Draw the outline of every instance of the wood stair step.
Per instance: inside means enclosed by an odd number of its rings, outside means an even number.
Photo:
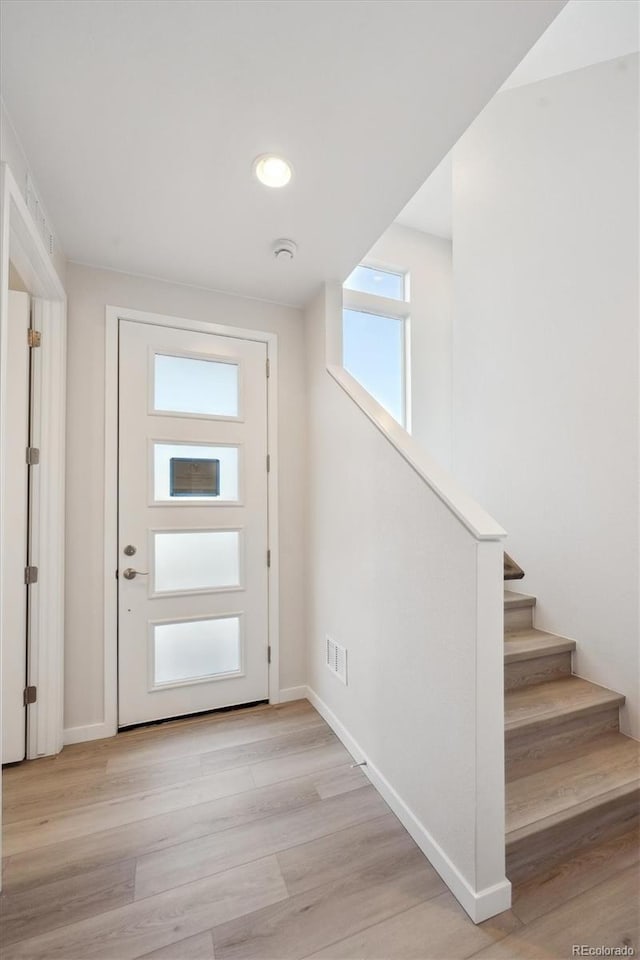
[[[617,830],[626,830],[638,819],[640,794],[640,744],[619,733],[595,742],[590,752],[512,781],[507,786],[506,820],[507,874],[513,880],[525,877],[549,856],[559,856],[586,843],[593,843]]]
[[[505,589],[504,592],[504,604],[505,610],[510,609],[519,609],[536,606],[536,597]]]
[[[508,590],[504,590],[504,627],[506,632],[517,630],[532,628],[533,624],[533,612],[536,602],[535,597]]]
[[[504,591],[504,641],[506,816],[506,853],[507,875],[514,884],[523,884],[545,871],[552,878],[566,857],[580,858],[597,849],[616,849],[620,838],[629,836],[640,827],[640,745],[619,732],[619,707],[625,703],[625,696],[571,674],[575,641],[534,628],[535,597],[509,590]]]
[[[619,734],[619,706],[625,701],[623,696],[574,676],[569,675],[547,682],[518,686],[505,692],[505,764],[507,782],[537,772],[565,761],[569,761],[589,750],[592,743],[600,738]],[[523,664],[517,663],[505,666],[505,682],[508,682],[508,671],[517,669]],[[537,660],[523,662],[525,667],[536,666]],[[571,657],[568,653],[559,656]]]
[[[504,687],[506,691],[563,678],[571,675],[571,655],[576,646],[575,641],[532,629],[506,633],[504,648]]]
[[[539,831],[541,825],[571,816],[574,806],[586,804],[593,806],[612,791],[636,787],[640,784],[640,744],[622,734],[618,734],[605,745],[585,755],[511,782],[507,789],[506,814],[506,827],[507,841],[512,842]]]
[[[596,713],[592,713],[567,720],[562,718],[555,724],[544,728],[543,732],[536,730],[529,734],[526,730],[511,735],[505,741],[505,769],[507,782],[532,774],[565,761],[569,761],[586,754],[619,734],[619,712],[617,706]]]
[[[624,705],[625,696],[575,676],[570,676],[565,678],[509,691],[505,695],[505,731],[507,738],[517,732],[539,730],[561,719],[566,720]]]
[[[535,629],[526,629],[509,633],[505,639],[504,656],[505,664],[568,652],[572,652],[576,647],[576,641]]]

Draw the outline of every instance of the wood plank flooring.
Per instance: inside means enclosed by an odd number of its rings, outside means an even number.
[[[571,957],[571,944],[638,947],[637,881],[638,834],[604,835],[601,844],[515,889],[513,910],[477,926],[472,923],[389,809],[318,714],[304,701],[279,706],[252,708],[126,732],[113,739],[68,747],[56,758],[29,762],[3,770],[4,842],[1,960],[134,960],[198,960],[334,958],[338,960],[448,960],[473,957]]]

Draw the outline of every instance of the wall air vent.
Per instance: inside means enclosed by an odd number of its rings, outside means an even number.
[[[326,666],[347,686],[347,650],[328,636],[326,636]]]

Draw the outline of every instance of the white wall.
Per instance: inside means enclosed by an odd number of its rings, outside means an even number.
[[[506,548],[527,571],[523,589],[538,596],[537,625],[577,639],[576,673],[627,695],[623,730],[639,735],[638,670],[638,58],[636,54],[498,94],[464,136],[454,151],[454,469],[457,476],[510,533]]]
[[[325,302],[321,296],[306,312],[309,396],[309,646],[308,681],[313,698],[359,759],[367,758],[367,771],[470,913],[480,920],[509,906],[509,884],[504,880],[502,634],[502,555],[499,530],[488,518],[496,540],[479,542],[404,457],[328,373],[325,363],[325,334],[330,334],[331,352],[340,355],[334,332],[325,330]],[[345,687],[324,664],[326,634],[347,648],[349,682]],[[406,435],[363,389],[360,402],[386,421],[401,441]],[[340,314],[339,289],[334,313]]]
[[[281,688],[296,686],[305,681],[305,487],[304,483],[306,394],[304,362],[304,330],[301,312],[292,308],[159,281],[70,264],[67,271],[69,323],[67,462],[67,567],[65,677],[65,728],[78,728],[102,722],[104,714],[103,682],[103,549],[105,362],[105,306],[109,304],[163,314],[278,333],[279,385],[281,598]]]
[[[411,314],[410,318],[412,434],[433,457],[444,466],[451,466],[452,317],[452,282],[451,241],[397,224],[392,224],[370,251],[365,260],[410,272]]]

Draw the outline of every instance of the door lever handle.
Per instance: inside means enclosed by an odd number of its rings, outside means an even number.
[[[148,576],[149,574],[148,572],[140,571],[133,569],[135,568],[127,567],[123,572],[124,579],[131,580],[135,579],[139,575],[144,576]]]

